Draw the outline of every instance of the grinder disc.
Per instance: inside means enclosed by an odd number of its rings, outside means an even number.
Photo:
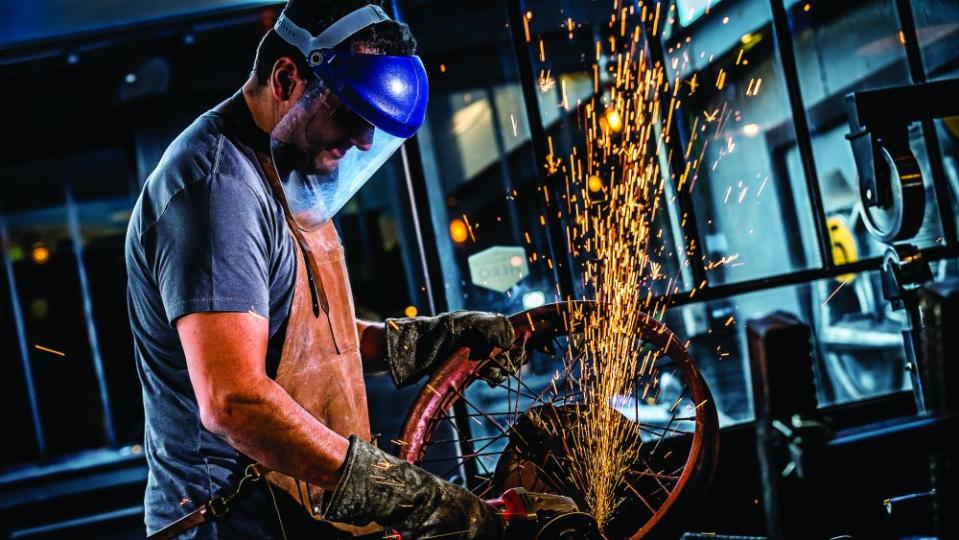
[[[575,512],[560,515],[548,522],[538,533],[534,540],[602,540],[602,536],[594,518],[588,514],[581,512]]]

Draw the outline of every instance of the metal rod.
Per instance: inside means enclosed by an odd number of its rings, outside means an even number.
[[[716,286],[697,291],[691,298],[689,294],[669,298],[669,306],[679,306],[720,299],[741,294],[763,291],[780,287],[803,284],[813,281],[837,276],[849,273],[856,273],[879,269],[883,261],[882,256],[866,259],[862,259],[852,263],[826,268],[815,268],[792,273]],[[959,256],[959,250],[949,247],[939,246],[925,249],[921,251],[924,259],[929,262]],[[662,301],[663,297],[655,297],[654,302]]]
[[[548,138],[536,93],[537,86],[532,59],[526,43],[524,30],[525,6],[524,0],[506,0],[511,39],[519,76],[535,160],[535,170],[540,172],[547,161],[548,152]],[[561,258],[554,239],[554,233],[562,237],[562,232],[554,229],[562,226],[559,220],[548,219],[548,226],[544,228],[548,252],[554,263],[552,269],[553,280],[559,285],[561,300],[573,294],[575,290],[573,282],[573,268],[567,268],[565,272],[559,272]],[[544,176],[540,184],[541,189],[545,190],[548,197],[551,182],[549,176]],[[544,217],[549,215],[543,197],[537,197],[539,209]]]
[[[675,182],[685,168],[683,143],[679,126],[680,114],[678,110],[673,112],[674,118],[669,131],[666,135],[666,145],[669,150],[668,157],[669,172],[674,181],[674,187],[680,212],[679,221],[681,225],[686,259],[690,265],[694,287],[708,287],[708,279],[704,261],[703,243],[692,195],[689,189],[679,189]],[[649,50],[649,57],[654,64],[659,63],[665,67],[669,65],[666,59],[664,45],[660,36],[653,36],[645,23],[642,28]],[[660,20],[656,23],[660,29],[665,27],[664,21],[668,10],[664,10]],[[677,261],[681,259],[677,252]]]
[[[797,147],[801,161],[811,206],[818,244],[818,249],[823,267],[829,269],[834,267],[831,250],[831,241],[826,223],[824,204],[813,152],[810,129],[804,106],[788,17],[782,0],[770,0],[774,40],[785,82],[793,123]]]
[[[428,304],[429,313],[435,315],[438,311],[437,300],[434,294],[434,286],[431,277],[435,272],[431,272],[431,265],[428,259],[426,243],[424,239],[424,228],[429,228],[432,233],[433,228],[431,220],[428,220],[429,212],[421,216],[418,202],[427,199],[417,195],[418,191],[425,191],[425,187],[422,182],[415,182],[412,176],[410,154],[407,147],[416,143],[412,140],[404,143],[400,150],[407,192],[409,199],[412,222],[419,255],[420,269],[422,273],[423,282]]]
[[[24,319],[17,289],[17,285],[12,262],[9,257],[9,250],[10,242],[5,216],[0,212],[0,251],[7,276],[7,282],[18,341],[18,345],[23,369],[35,439],[38,452],[42,457],[46,452],[46,446],[38,404],[30,359]]]
[[[94,316],[92,297],[90,290],[88,276],[83,255],[82,241],[78,213],[69,179],[64,176],[63,183],[68,223],[71,234],[72,247],[76,261],[82,299],[86,330],[103,413],[103,426],[107,441],[110,446],[116,446],[116,433],[112,410]]]
[[[939,139],[933,120],[925,120],[921,122],[924,142],[927,148],[927,155],[932,175],[932,181],[946,245],[953,246],[957,244],[956,220],[953,211]],[[908,0],[895,0],[896,6],[912,83],[919,84],[927,82],[926,74],[911,4]]]
[[[401,155],[420,261],[430,314],[434,315],[449,308],[442,280],[442,271],[440,266],[436,244],[437,240],[428,205],[429,201],[421,162],[419,158],[418,142],[415,137],[406,142],[401,148]],[[459,440],[456,449],[458,456],[469,455],[473,452],[471,427],[466,419],[461,417],[465,409],[454,404],[455,425],[462,430],[462,435],[454,432],[453,437]],[[479,472],[474,462],[461,462],[460,473],[466,482]],[[424,238],[432,234],[433,242],[427,243]]]
[[[437,229],[430,210],[430,202],[425,174],[418,140],[415,136],[403,144],[401,152],[405,176],[416,237],[419,250],[424,282],[431,314],[435,314],[448,310],[450,304],[443,281],[442,267],[439,256]],[[467,411],[458,403],[453,406],[456,421],[462,428],[462,433],[453,433],[459,440],[456,451],[461,455],[468,455],[473,452],[470,440],[472,433],[467,419],[461,415]],[[475,462],[463,463],[460,470],[465,482],[469,482],[478,473]],[[402,14],[398,1],[394,0],[392,4],[394,15],[397,21],[402,21]],[[433,238],[432,242],[425,242],[426,237]]]
[[[480,473],[475,460],[465,459],[469,456],[475,454],[475,448],[472,443],[472,427],[469,422],[468,412],[465,401],[461,399],[455,402],[452,407],[453,411],[454,425],[457,428],[452,436],[460,438],[456,447],[457,456],[460,460],[460,472],[463,477],[463,484],[471,489],[478,487],[475,483],[476,476]]]

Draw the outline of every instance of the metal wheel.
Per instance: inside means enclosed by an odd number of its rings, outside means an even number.
[[[885,206],[868,204],[867,187],[860,181],[860,192],[862,216],[867,229],[874,237],[887,244],[912,238],[921,230],[925,212],[925,190],[920,167],[906,140],[902,141],[888,140],[884,146],[880,146],[878,151],[882,161],[878,164],[882,171],[877,170],[878,180],[889,184],[890,196],[889,204]]]
[[[510,317],[518,338],[510,352],[515,373],[493,387],[477,376],[486,360],[470,360],[468,348],[459,350],[434,373],[415,400],[398,442],[402,459],[429,467],[446,478],[458,478],[477,495],[489,499],[512,487],[570,496],[586,511],[590,512],[582,487],[582,468],[577,466],[570,436],[582,420],[584,388],[591,383],[583,376],[580,347],[581,331],[571,324],[585,310],[597,310],[596,302],[581,301],[547,305]],[[653,361],[632,378],[633,389],[607,404],[636,428],[619,443],[632,449],[616,494],[617,505],[602,523],[605,537],[638,539],[675,536],[698,505],[711,480],[718,453],[718,417],[709,389],[684,346],[663,324],[643,314],[635,353]]]

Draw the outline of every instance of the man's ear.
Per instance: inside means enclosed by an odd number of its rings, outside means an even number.
[[[281,103],[294,102],[301,96],[305,88],[306,84],[305,80],[300,73],[295,63],[288,57],[280,57],[274,64],[269,83],[270,89],[274,99]]]

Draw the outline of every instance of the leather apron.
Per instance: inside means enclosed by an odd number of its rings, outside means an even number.
[[[366,395],[353,302],[342,246],[334,225],[329,222],[314,231],[300,231],[316,264],[315,280],[328,299],[328,314],[322,310],[315,315],[304,250],[297,250],[296,282],[276,380],[294,399],[315,418],[344,438],[354,434],[367,441],[371,439]],[[276,472],[269,472],[266,479],[289,493],[315,517],[319,519],[323,491],[318,487]]]
[[[330,429],[344,437],[355,435],[367,441],[371,439],[366,392],[353,299],[345,263],[344,251],[333,222],[328,222],[311,231],[299,227],[291,213],[270,157],[257,152],[257,159],[285,213],[289,229],[298,245],[295,284],[283,345],[275,379],[299,405]],[[314,519],[322,520],[323,491],[320,487],[275,471],[266,473],[266,480],[290,494]],[[378,528],[334,523],[338,528],[355,534]]]
[[[263,151],[254,150],[257,161],[284,213],[289,231],[298,245],[294,291],[275,380],[300,405],[315,418],[342,437],[356,435],[366,441],[371,441],[367,399],[354,304],[341,241],[332,220],[313,230],[300,228],[291,212],[270,155]],[[290,494],[314,519],[324,521],[322,514],[324,490],[320,487],[275,471],[268,471],[265,476],[268,481]],[[329,522],[340,529],[355,534],[373,531],[380,528],[374,524],[365,527]]]

